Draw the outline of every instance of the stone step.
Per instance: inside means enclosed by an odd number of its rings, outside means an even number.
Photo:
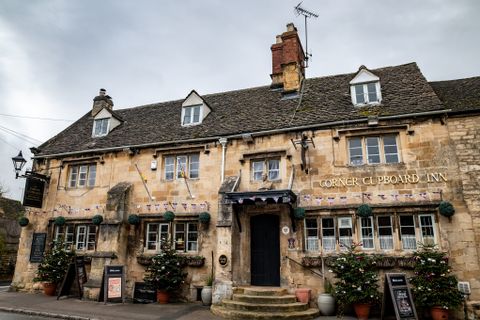
[[[295,302],[293,303],[271,304],[264,304],[243,302],[239,301],[227,300],[223,300],[222,304],[226,309],[235,310],[255,311],[262,312],[279,312],[286,313],[290,312],[303,311],[308,309],[308,304]]]
[[[218,316],[222,317],[226,319],[235,319],[242,320],[246,319],[267,320],[276,320],[285,319],[300,320],[313,319],[319,315],[319,310],[312,308],[302,311],[297,311],[285,313],[286,312],[267,312],[253,311],[235,310],[231,310],[219,305],[213,305],[211,308],[212,313]]]
[[[251,303],[268,304],[291,303],[295,303],[297,298],[293,295],[273,296],[260,296],[240,294],[233,294],[233,300],[236,301],[246,302]]]
[[[244,295],[257,296],[282,296],[288,294],[288,293],[287,289],[283,288],[273,287],[244,287],[246,288],[241,288],[243,289],[243,293]]]

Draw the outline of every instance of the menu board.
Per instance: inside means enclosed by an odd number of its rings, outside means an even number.
[[[416,320],[418,319],[412,297],[405,274],[403,273],[387,273],[385,276],[385,283],[382,307],[382,319],[385,318],[394,311],[397,320]]]
[[[38,263],[42,261],[43,259],[45,248],[46,238],[47,234],[45,233],[35,233],[34,232],[31,246],[30,257],[29,261],[31,262]]]
[[[123,265],[110,265],[104,267],[103,281],[103,285],[99,297],[99,301],[110,302],[125,302],[125,293],[124,295],[125,287],[125,269]]]

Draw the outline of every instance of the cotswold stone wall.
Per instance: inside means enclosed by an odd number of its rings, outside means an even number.
[[[467,253],[462,256],[464,265],[460,273],[462,280],[470,281],[471,286],[474,293],[471,297],[475,300],[480,300],[480,195],[480,116],[470,116],[468,117],[456,117],[448,119],[448,125],[450,138],[455,151],[456,156],[461,177],[462,185],[458,187],[461,191],[470,216],[470,220],[468,220],[466,225],[451,234],[452,242],[456,242],[457,248],[453,253],[462,252]]]

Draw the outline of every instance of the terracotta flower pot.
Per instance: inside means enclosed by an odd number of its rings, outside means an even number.
[[[43,290],[45,295],[50,296],[55,296],[57,286],[58,285],[54,283],[50,283],[46,282],[47,283],[43,283]]]
[[[430,312],[433,320],[447,320],[448,318],[448,310],[438,306],[433,306],[435,307],[431,307]]]
[[[354,305],[354,309],[358,319],[361,320],[366,320],[368,319],[371,306],[370,304],[362,303],[355,303]]]
[[[310,297],[310,293],[311,289],[305,288],[299,288],[295,290],[295,294],[298,301],[302,303],[309,303]]]
[[[157,302],[160,304],[167,304],[169,301],[169,296],[170,296],[168,292],[164,290],[157,290]]]

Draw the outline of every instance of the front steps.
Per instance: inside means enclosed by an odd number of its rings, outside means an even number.
[[[244,288],[235,288],[232,300],[223,300],[220,305],[213,305],[211,308],[212,313],[227,319],[292,319],[298,320],[305,319],[312,319],[319,315],[319,310],[314,308],[309,308],[308,303],[303,303],[297,302],[295,295],[289,295],[286,289],[282,288],[260,287],[248,287]]]

